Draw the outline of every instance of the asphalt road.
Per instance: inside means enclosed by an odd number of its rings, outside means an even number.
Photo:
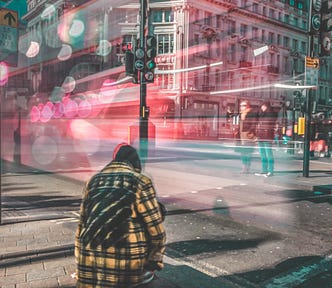
[[[154,181],[158,195],[169,211],[166,218],[167,240],[167,256],[202,273],[201,281],[206,281],[209,277],[215,281],[227,279],[243,287],[282,287],[325,288],[332,287],[332,205],[331,195],[319,194],[290,186],[292,179],[301,172],[301,161],[284,156],[276,157],[276,175],[275,179],[239,174],[239,156],[233,153],[197,153],[191,149],[187,151],[172,149],[168,151],[164,150],[155,156],[153,160],[146,163],[145,171]],[[3,205],[7,219],[28,218],[52,218],[75,230],[76,226],[83,181],[109,161],[94,159],[95,166],[87,168],[79,167],[69,170],[60,170],[54,175],[37,170],[19,175],[24,179],[19,183],[11,182],[10,174],[6,176],[2,197]],[[325,166],[331,163],[313,162],[312,167],[329,170]],[[253,171],[259,171],[260,165],[259,158],[256,154],[253,165]],[[43,188],[35,193],[36,181]],[[303,284],[303,279],[310,279]]]

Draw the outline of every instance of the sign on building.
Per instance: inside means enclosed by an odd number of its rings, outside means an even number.
[[[18,13],[12,10],[1,8],[0,11],[0,60],[5,62],[11,66],[17,66],[18,41]]]

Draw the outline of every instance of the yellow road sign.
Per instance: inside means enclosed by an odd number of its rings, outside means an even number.
[[[7,26],[15,28],[19,27],[18,26],[18,15],[17,11],[10,10],[1,8],[0,11],[0,25]]]
[[[306,57],[306,67],[309,68],[313,68],[318,69],[319,67],[319,58],[316,58]]]

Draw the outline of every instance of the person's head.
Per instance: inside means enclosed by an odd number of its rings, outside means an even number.
[[[121,143],[116,146],[113,153],[113,161],[118,162],[122,162],[130,164],[136,171],[141,172],[142,167],[141,166],[141,162],[138,154],[135,148],[134,148],[126,143]]]
[[[249,109],[250,109],[250,105],[249,101],[245,100],[244,100],[240,102],[240,111],[245,111]]]
[[[264,112],[269,109],[270,109],[270,103],[268,102],[263,102],[261,106],[261,110]]]

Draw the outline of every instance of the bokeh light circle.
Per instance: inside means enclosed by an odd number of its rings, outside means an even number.
[[[70,93],[74,90],[76,86],[76,82],[74,78],[71,76],[67,76],[64,81],[62,85],[62,89],[63,89],[65,93]]]
[[[95,53],[99,56],[106,56],[111,53],[112,49],[112,46],[110,42],[106,40],[100,40],[97,48]]]
[[[26,55],[28,58],[32,58],[36,57],[39,53],[40,49],[40,44],[38,42],[32,41],[31,40],[30,45],[26,53]]]
[[[43,165],[47,165],[50,164],[56,160],[58,153],[58,149],[56,141],[51,137],[49,136],[38,136],[34,141],[32,145],[32,153],[34,160],[38,163]]]
[[[66,61],[67,60],[71,57],[73,51],[71,46],[67,44],[62,44],[61,50],[59,52],[57,56],[58,59],[62,61]]]

